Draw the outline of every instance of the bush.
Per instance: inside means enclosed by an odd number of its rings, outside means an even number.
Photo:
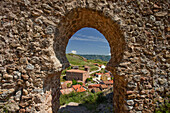
[[[72,85],[76,85],[77,83],[77,81],[73,79],[72,81]]]
[[[155,112],[156,113],[170,113],[170,104],[168,100],[164,102],[166,103],[162,105],[161,104],[160,108],[157,108]]]
[[[90,94],[89,96],[84,99],[84,103],[88,104],[95,103],[95,101],[96,99],[94,94]]]
[[[87,92],[81,92],[83,93],[79,92],[81,93],[77,92],[72,92],[69,94],[65,94],[60,96],[60,105],[68,104],[70,102],[76,102],[81,103],[83,101],[82,97],[86,95],[84,94]]]
[[[86,82],[90,82],[88,81],[92,82],[93,81],[92,77],[89,78],[88,79],[87,77]]]
[[[84,104],[98,104],[102,102],[105,102],[106,98],[102,95],[104,94],[100,92],[94,94],[90,92],[72,92],[69,94],[65,94],[60,96],[60,105],[68,104],[70,102],[76,102]]]
[[[77,82],[78,84],[83,85],[83,83],[81,82]]]
[[[67,88],[70,88],[72,84],[70,83],[68,83],[67,86]]]

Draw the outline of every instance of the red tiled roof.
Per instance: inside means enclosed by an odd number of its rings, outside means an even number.
[[[72,86],[75,91],[78,92],[82,92],[86,91],[82,86],[78,84],[79,85],[74,85]]]
[[[65,81],[64,84],[71,83],[72,85],[72,81]]]
[[[109,73],[105,73],[104,75],[110,77],[110,74]]]
[[[72,69],[71,70],[67,70],[66,72],[70,72],[81,73],[86,73],[87,71],[80,70]]]
[[[73,90],[74,92],[73,88],[68,88],[66,89],[62,89],[59,91],[63,94],[68,94],[72,92]]]
[[[106,84],[113,84],[113,80],[108,80],[110,81],[102,81]]]
[[[96,88],[100,87],[101,84],[92,84],[94,85],[89,85],[88,88],[94,88],[95,87]]]
[[[108,86],[104,84],[105,85],[101,85],[102,90],[103,89],[106,89]]]
[[[79,88],[81,85],[79,84],[71,86],[75,89]]]
[[[83,66],[86,68],[91,68],[88,66]]]
[[[96,75],[102,75],[102,73],[96,73]]]
[[[61,83],[61,87],[62,89],[66,89],[67,88],[67,84],[70,83],[72,84],[72,81],[66,81]]]
[[[67,87],[67,84],[61,84],[61,88],[64,89],[68,88]]]

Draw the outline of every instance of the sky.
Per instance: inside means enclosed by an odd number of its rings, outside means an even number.
[[[83,54],[101,55],[110,55],[110,49],[109,44],[105,37],[97,30],[93,28],[89,28],[85,27],[87,28],[83,28],[78,31],[71,37],[69,41],[66,49],[66,53]]]

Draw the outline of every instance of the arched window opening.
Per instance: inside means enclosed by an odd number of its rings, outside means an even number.
[[[93,28],[91,28],[85,27],[76,32],[70,39],[67,45],[66,52],[66,56],[70,64],[70,65],[67,69],[63,70],[60,79],[61,85],[60,94],[61,92],[60,98],[60,102],[61,108],[60,106],[59,112],[64,112],[68,110],[72,110],[73,103],[77,105],[78,106],[73,108],[75,110],[82,110],[80,109],[86,110],[89,112],[100,112],[97,110],[100,110],[101,106],[103,106],[102,108],[103,112],[113,112],[113,105],[112,101],[113,95],[113,76],[111,72],[106,69],[105,68],[107,64],[111,57],[110,51],[110,47],[108,42],[105,38],[103,34],[102,34],[97,30]],[[66,104],[66,107],[62,107],[65,106]]]

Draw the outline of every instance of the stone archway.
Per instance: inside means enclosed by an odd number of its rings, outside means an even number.
[[[120,83],[114,87],[115,92],[114,99],[115,104],[114,106],[115,111],[125,111],[124,105],[124,101],[125,97],[124,94],[124,90],[120,90],[123,89],[125,89],[126,84],[120,89],[120,87],[115,87],[117,86],[121,86],[120,77],[118,77],[116,73],[115,68],[123,58],[123,54],[125,46],[125,41],[121,31],[118,24],[114,22],[111,18],[104,16],[101,12],[90,10],[92,9],[78,8],[70,11],[61,21],[57,31],[59,33],[55,36],[54,40],[54,44],[53,45],[55,54],[62,66],[62,70],[68,67],[69,65],[69,63],[66,57],[65,53],[68,42],[72,35],[80,29],[84,27],[91,27],[96,29],[102,33],[105,36],[109,43],[111,50],[111,58],[107,65],[107,70],[110,70],[114,75],[115,76],[115,84],[118,83]],[[56,106],[57,105],[52,103],[54,105],[53,107],[53,111]],[[118,82],[116,82],[116,81],[120,81]]]

